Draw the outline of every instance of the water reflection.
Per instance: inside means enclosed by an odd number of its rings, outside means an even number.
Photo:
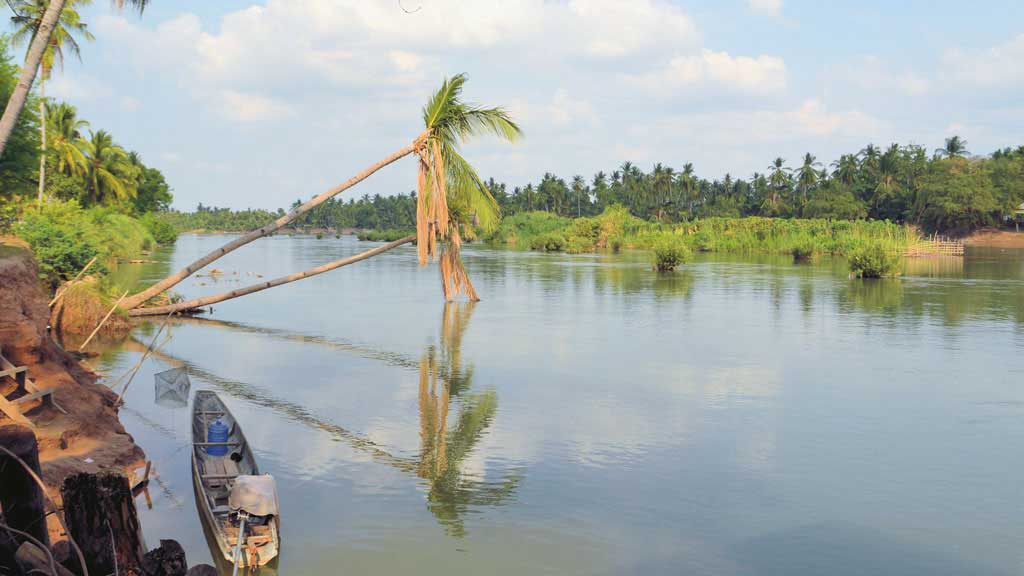
[[[417,457],[398,456],[363,435],[321,417],[302,404],[283,398],[256,385],[226,377],[160,350],[153,351],[152,356],[168,365],[186,367],[189,373],[228,395],[271,410],[285,417],[326,433],[383,464],[426,481],[428,508],[451,536],[461,537],[466,534],[465,517],[472,507],[502,505],[513,497],[522,475],[517,469],[506,470],[496,479],[465,472],[466,458],[472,454],[492,423],[497,412],[498,400],[495,390],[473,391],[473,367],[462,360],[462,340],[472,315],[474,303],[445,303],[442,315],[439,346],[427,345],[419,362],[398,354],[363,345],[282,330],[251,326],[243,323],[199,318],[176,318],[173,322],[179,325],[200,325],[320,345],[399,367],[419,370],[419,409],[421,446]],[[165,435],[174,433],[140,414],[140,422]],[[126,350],[142,353],[147,344],[135,337],[125,346]],[[455,416],[449,415],[454,402]]]
[[[493,481],[463,472],[464,462],[492,422],[497,410],[497,394],[492,390],[472,392],[473,368],[463,364],[461,350],[462,339],[476,303],[462,303],[446,303],[443,311],[440,352],[434,346],[427,346],[420,363],[419,398],[421,449],[417,474],[429,482],[428,507],[452,536],[461,537],[466,533],[464,517],[470,506],[500,506],[514,494],[521,478],[518,472],[508,472],[499,480]],[[459,397],[459,412],[450,430],[448,425],[450,404],[453,396]]]

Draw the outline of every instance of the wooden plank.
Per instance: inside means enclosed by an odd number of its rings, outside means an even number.
[[[202,474],[202,479],[207,480],[230,479],[238,478],[238,474]]]
[[[23,415],[18,407],[0,395],[0,410],[9,418],[17,423],[24,425],[34,430],[36,427]]]
[[[36,393],[41,391],[31,379],[27,378],[27,372],[20,375],[23,380],[19,382],[19,390],[23,390],[31,394]],[[8,370],[16,367],[10,362],[0,353],[0,369]],[[65,414],[68,412],[60,406],[56,401],[55,396],[51,394],[46,401],[55,408]]]
[[[53,390],[51,389],[47,389],[22,396],[14,400],[10,400],[11,404],[17,405],[28,402],[48,396],[52,396]]]
[[[0,370],[0,378],[5,377],[14,377],[19,374],[27,372],[28,368],[25,366],[18,367],[8,368]]]

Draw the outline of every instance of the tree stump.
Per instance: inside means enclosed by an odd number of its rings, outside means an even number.
[[[0,507],[7,524],[16,529],[29,533],[47,546],[49,541],[45,517],[45,497],[40,487],[22,465],[0,450]],[[16,425],[0,426],[0,445],[11,451],[28,465],[37,475],[41,475],[38,448],[34,432],[27,427]]]
[[[142,574],[143,552],[141,528],[127,478],[123,475],[79,473],[68,477],[62,487],[65,520],[68,530],[83,552],[90,574],[104,575],[116,573],[123,574]]]
[[[143,568],[146,576],[186,576],[188,569],[185,552],[179,543],[174,540],[160,540],[160,547],[146,553],[143,560]]]

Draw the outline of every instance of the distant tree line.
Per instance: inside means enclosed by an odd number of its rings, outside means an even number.
[[[548,173],[538,182],[513,188],[491,179],[486,183],[505,216],[537,210],[567,217],[596,216],[612,205],[624,205],[632,215],[648,221],[668,223],[692,221],[699,218],[761,216],[787,218],[819,218],[849,220],[871,219],[916,224],[928,231],[962,233],[978,227],[1000,224],[1024,199],[1024,147],[1000,149],[986,157],[970,157],[964,140],[955,136],[946,140],[944,147],[930,153],[921,146],[892,144],[886,150],[870,144],[857,153],[845,154],[827,167],[808,152],[795,167],[779,157],[748,178],[734,178],[730,173],[712,181],[698,176],[689,162],[680,170],[658,163],[647,173],[629,161],[610,172],[599,172],[588,180],[579,175],[567,179]],[[348,200],[332,199],[297,220],[292,226],[317,228],[410,229],[415,226],[416,200],[412,193],[391,196],[377,195]],[[200,205],[196,212],[177,215],[177,229],[243,230],[255,227],[284,213],[255,210],[237,211]]]

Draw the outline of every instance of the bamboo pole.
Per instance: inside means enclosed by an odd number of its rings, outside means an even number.
[[[123,397],[142,364],[150,354],[159,336],[167,325],[170,318],[174,313],[173,311],[168,313],[164,321],[154,336],[151,342],[144,353],[142,357],[136,365],[134,370],[119,394],[117,400],[114,404],[115,408],[121,404]]]
[[[115,311],[120,303],[121,303],[128,294],[128,289],[123,294],[107,313],[106,315],[96,327],[85,341],[79,346],[78,350],[80,353],[95,336],[101,328]]]
[[[69,286],[80,278],[89,268],[96,261],[98,257],[94,256],[75,277],[63,285],[63,290],[59,289],[49,304],[49,307],[52,307],[64,293]]]
[[[416,240],[416,236],[409,236],[358,254],[348,257],[301,272],[278,278],[243,288],[206,297],[164,306],[147,308],[138,308],[128,311],[131,317],[156,315],[186,311],[246,295],[313,276],[350,264],[363,260]]]

